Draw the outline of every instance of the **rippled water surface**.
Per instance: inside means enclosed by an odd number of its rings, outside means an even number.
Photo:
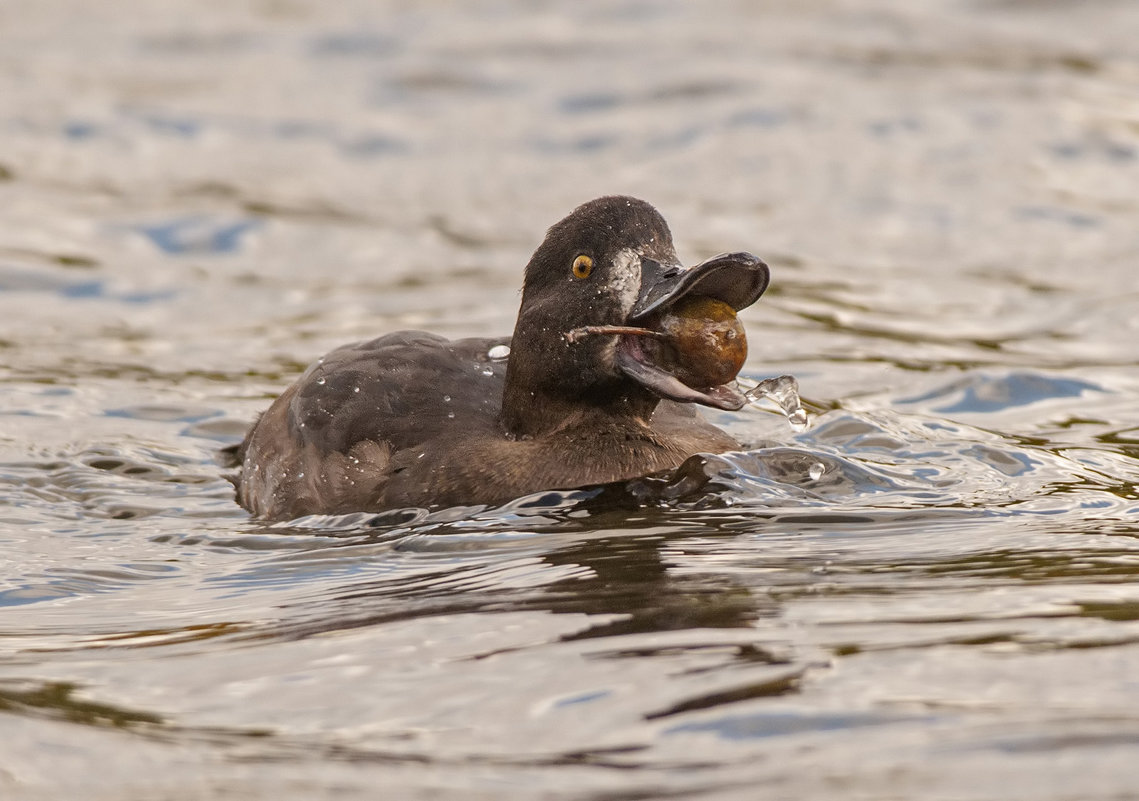
[[[880,798],[1121,799],[1139,794],[1139,40],[1136,3],[961,0],[843,2],[321,3],[298,0],[92,4],[18,1],[0,5],[0,791],[3,799],[394,798]],[[217,456],[308,362],[337,344],[407,327],[473,337],[511,331],[522,267],[548,225],[588,198],[617,191],[642,196],[662,209],[688,262],[725,250],[752,249],[772,265],[773,289],[747,314],[750,380],[795,374],[813,423],[796,434],[772,405],[714,416],[746,449],[691,461],[675,474],[618,487],[526,497],[505,506],[259,523],[238,508]]]

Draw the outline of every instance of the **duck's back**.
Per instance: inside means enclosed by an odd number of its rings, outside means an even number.
[[[508,339],[468,339],[453,341],[423,331],[399,332],[336,349],[313,365],[269,407],[249,432],[240,449],[242,469],[238,482],[238,502],[257,515],[280,519],[309,514],[369,510],[389,506],[380,500],[392,475],[393,460],[425,444],[464,438],[500,437],[499,419]]]

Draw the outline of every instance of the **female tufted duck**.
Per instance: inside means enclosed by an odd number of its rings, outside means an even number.
[[[521,306],[512,338],[449,340],[424,332],[400,332],[336,349],[308,369],[254,424],[237,452],[242,468],[235,479],[238,502],[254,514],[271,519],[399,508],[495,503],[545,489],[567,489],[629,479],[676,466],[697,452],[722,452],[739,446],[729,435],[699,418],[692,403],[724,409],[740,409],[746,398],[730,383],[697,389],[680,382],[645,344],[662,314],[683,298],[707,297],[739,310],[755,302],[768,286],[767,265],[748,253],[723,254],[687,270],[680,267],[666,222],[651,205],[630,197],[604,197],[585,203],[552,227],[526,267]]]

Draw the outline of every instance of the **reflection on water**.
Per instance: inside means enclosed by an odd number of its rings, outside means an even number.
[[[509,0],[445,12],[388,2],[143,8],[114,15],[59,0],[1,13],[0,158],[0,731],[2,797],[373,797],[552,798],[1123,798],[1134,792],[1139,644],[1139,362],[1136,357],[1137,10],[1130,4],[894,2],[827,8],[729,3],[712,9],[664,0],[536,8]],[[688,262],[725,250],[752,249],[773,266],[772,290],[744,315],[751,352],[743,384],[775,390],[785,404],[710,415],[745,447],[624,484],[536,494],[499,506],[349,515],[260,524],[236,506],[220,453],[310,360],[343,342],[409,327],[466,337],[511,331],[523,265],[546,227],[584,199],[614,191],[641,195],[662,209]],[[787,425],[804,408],[810,428]]]

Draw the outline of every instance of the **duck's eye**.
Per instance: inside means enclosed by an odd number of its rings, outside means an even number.
[[[588,277],[592,272],[594,261],[589,255],[581,254],[576,257],[572,265],[572,272],[575,278],[584,279]]]

